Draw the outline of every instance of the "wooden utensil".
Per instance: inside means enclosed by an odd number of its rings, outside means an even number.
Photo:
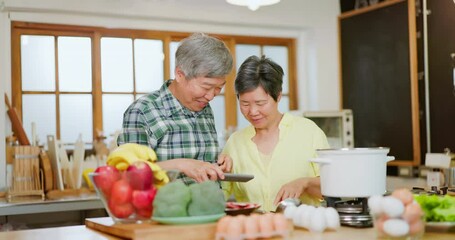
[[[51,162],[53,173],[54,181],[53,185],[57,187],[55,189],[64,190],[63,180],[61,171],[60,160],[58,152],[58,146],[55,137],[52,135],[48,135],[47,137],[48,151],[48,155]]]
[[[44,189],[46,192],[52,190],[54,185],[53,182],[53,175],[51,162],[46,152],[47,151],[42,150],[40,153],[39,158],[40,156],[40,163],[42,170],[43,168],[44,176]]]
[[[8,97],[5,92],[5,102],[8,109],[7,113],[11,121],[13,131],[16,136],[18,140],[20,145],[30,145],[29,139],[28,138],[26,134],[21,121],[18,117],[16,110],[12,107],[9,101]]]

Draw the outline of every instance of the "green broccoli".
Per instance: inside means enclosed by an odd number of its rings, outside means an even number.
[[[188,216],[187,208],[188,204],[191,200],[191,193],[189,187],[180,181],[176,181],[167,184],[159,189],[155,197],[153,204],[154,209],[153,214],[154,217],[183,217]]]
[[[207,181],[190,185],[191,195],[192,199],[188,207],[188,212],[189,216],[194,216],[211,215],[224,213],[225,209],[225,202],[224,195],[222,191],[217,183],[212,181]]]

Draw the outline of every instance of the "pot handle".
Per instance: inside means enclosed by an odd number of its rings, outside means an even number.
[[[395,157],[393,156],[387,156],[386,158],[386,162],[389,162],[395,160]]]
[[[323,164],[329,164],[333,161],[331,159],[325,158],[310,158],[309,161],[311,162]]]

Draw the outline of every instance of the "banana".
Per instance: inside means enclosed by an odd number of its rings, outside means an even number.
[[[115,166],[119,171],[125,171],[129,165],[137,161],[143,161],[147,163],[151,168],[154,174],[155,182],[156,187],[160,187],[164,185],[170,181],[165,171],[163,170],[156,164],[157,158],[156,154],[154,150],[147,146],[134,143],[128,143],[121,145],[116,149],[110,153],[107,159],[107,165]]]

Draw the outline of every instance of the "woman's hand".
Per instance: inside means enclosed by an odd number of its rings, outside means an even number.
[[[224,154],[220,154],[218,157],[217,163],[219,167],[220,167],[222,171],[226,173],[227,172],[231,172],[232,168],[232,160],[228,155]]]
[[[276,205],[281,201],[287,198],[299,198],[305,192],[314,197],[322,198],[320,187],[320,181],[319,177],[313,177],[309,178],[300,178],[287,183],[282,186],[279,191],[273,203]]]

